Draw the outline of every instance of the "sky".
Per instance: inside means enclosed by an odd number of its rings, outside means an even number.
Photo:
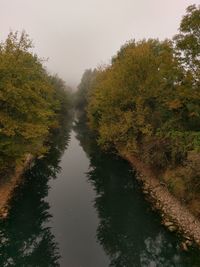
[[[185,13],[186,7],[192,4],[200,4],[200,0],[0,0],[0,40],[4,41],[10,30],[17,31],[25,30],[33,41],[35,47],[34,50],[40,57],[49,60],[45,63],[50,73],[57,73],[69,85],[73,87],[77,86],[85,69],[92,68],[104,64],[108,64],[111,58],[120,48],[124,43],[131,39],[156,38],[162,39],[170,38],[177,33],[181,18]]]

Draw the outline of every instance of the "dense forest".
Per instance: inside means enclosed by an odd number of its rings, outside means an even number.
[[[43,65],[43,61],[37,55],[32,52],[33,45],[27,34],[23,32],[20,34],[16,32],[10,32],[5,42],[0,43],[0,133],[0,171],[1,177],[9,173],[13,172],[14,168],[22,163],[27,154],[31,154],[37,157],[48,150],[48,137],[50,133],[54,129],[58,128],[62,120],[63,115],[66,114],[70,107],[70,94],[64,82],[56,75],[53,76],[49,74]]]
[[[76,107],[79,111],[79,117],[87,117],[89,126],[94,132],[99,144],[103,149],[117,153],[135,156],[145,164],[152,167],[158,174],[159,178],[177,198],[181,200],[195,215],[200,216],[199,206],[200,202],[200,88],[200,6],[191,5],[187,8],[185,16],[182,18],[178,34],[174,36],[172,40],[167,39],[163,41],[156,39],[143,40],[139,41],[132,40],[126,43],[112,59],[110,64],[93,70],[86,70],[82,78],[76,98]]]

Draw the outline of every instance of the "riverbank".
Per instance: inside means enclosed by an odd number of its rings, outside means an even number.
[[[23,177],[23,173],[29,168],[34,158],[33,155],[29,154],[27,154],[24,159],[21,165],[17,167],[16,168],[14,173],[9,178],[1,180],[0,185],[0,219],[4,219],[8,216],[10,207],[10,202],[14,194],[15,190],[19,185],[22,181]]]
[[[182,235],[184,240],[181,244],[182,250],[187,250],[189,246],[195,245],[200,249],[200,221],[184,206],[171,194],[164,184],[160,183],[154,171],[139,160],[135,156],[126,154],[126,153],[121,151],[122,157],[129,161],[134,168],[138,172],[137,179],[142,182],[143,186],[143,192],[145,193],[155,209],[159,211],[162,217],[162,223],[172,232],[176,232]]]

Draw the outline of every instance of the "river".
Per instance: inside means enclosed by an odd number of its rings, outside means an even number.
[[[54,136],[49,153],[43,158],[37,160],[30,170],[26,172],[24,182],[18,189],[12,202],[12,206],[9,218],[0,222],[0,267],[7,267],[33,267],[110,267],[171,267],[176,266],[185,267],[200,266],[200,256],[197,251],[183,252],[179,249],[179,238],[174,234],[169,232],[161,225],[159,216],[152,210],[141,191],[141,187],[135,179],[135,173],[125,161],[113,155],[107,154],[100,151],[83,125],[77,123],[74,127],[69,127],[62,132]]]

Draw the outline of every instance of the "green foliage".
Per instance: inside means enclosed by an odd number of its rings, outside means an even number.
[[[197,75],[200,49],[199,46],[199,10],[194,5],[187,8],[187,15],[182,19],[180,30],[182,33],[176,36],[176,48],[171,40],[160,41],[151,39],[137,42],[131,41],[124,45],[113,59],[110,65],[99,70],[91,91],[88,108],[88,116],[90,125],[99,135],[99,144],[106,148],[114,147],[120,149],[120,147],[125,147],[129,153],[138,153],[143,160],[149,163],[163,168],[171,164],[175,165],[182,162],[187,156],[188,151],[200,151],[199,133],[200,125],[200,92],[197,83]],[[188,34],[192,35],[195,40],[195,48],[190,45],[187,41]]]
[[[78,113],[77,115],[83,119],[85,117],[86,109],[88,103],[88,99],[90,91],[93,86],[94,81],[96,77],[97,71],[96,69],[94,70],[89,69],[84,72],[80,83],[78,87],[78,90],[75,96],[75,101],[74,105]]]
[[[137,152],[142,142],[151,142],[157,131],[168,127],[170,118],[172,117],[171,124],[173,123],[178,130],[181,126],[178,122],[180,116],[178,110],[182,108],[181,104],[172,105],[176,99],[177,84],[179,84],[182,73],[178,67],[178,63],[173,54],[173,50],[171,42],[167,40],[163,42],[156,40],[143,41],[136,43],[133,41],[124,46],[113,60],[111,65],[99,72],[90,99],[88,110],[90,124],[93,128],[98,130],[100,136],[99,142],[106,147],[113,144],[116,146],[125,146],[132,152]],[[175,122],[173,114],[178,113]]]
[[[0,44],[0,130],[0,172],[6,169],[12,165],[15,166],[17,160],[27,153],[37,154],[45,151],[46,149],[43,145],[44,140],[48,134],[51,127],[55,126],[56,118],[56,112],[60,110],[61,101],[60,92],[58,92],[58,85],[57,87],[52,83],[52,79],[47,73],[42,65],[42,61],[36,55],[31,52],[32,44],[26,33],[23,31],[20,37],[16,31],[16,33],[10,32],[5,42]]]
[[[173,41],[168,40],[162,41],[150,39],[137,42],[133,40],[124,45],[112,60],[110,65],[98,70],[89,95],[88,113],[89,125],[98,134],[98,143],[105,149],[115,149],[119,151],[126,151],[129,155],[136,154],[141,160],[164,172],[171,170],[167,183],[175,195],[182,200],[187,200],[187,205],[197,214],[196,208],[200,202],[198,195],[200,191],[199,182],[200,126],[200,43],[200,9],[194,5],[187,8],[187,12],[180,23],[180,33],[174,37]],[[191,154],[196,157],[189,160]]]
[[[197,86],[200,86],[200,78],[199,80],[200,74],[200,6],[199,6],[192,5],[187,8],[187,12],[185,16],[183,18],[180,25],[180,34],[176,35],[174,39],[176,43],[176,46],[179,57],[182,63],[187,67],[187,71],[192,73],[193,77],[194,75],[194,80]]]
[[[68,86],[65,83],[62,79],[57,76],[59,75],[52,75],[54,76],[50,76],[49,79],[51,86],[53,86],[54,90],[54,100],[56,100],[54,104],[54,110],[56,114],[57,117],[60,117],[61,114],[66,115],[67,112],[68,114],[69,109],[72,108],[72,89]]]

